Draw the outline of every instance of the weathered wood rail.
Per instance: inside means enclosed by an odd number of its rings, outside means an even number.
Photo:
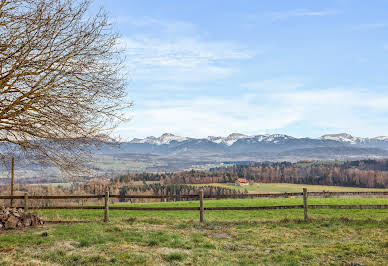
[[[278,198],[299,197],[303,197],[303,192],[294,192],[292,193],[286,192],[284,193],[271,193],[249,194],[216,195],[204,195],[204,199],[212,198],[210,199],[217,198]],[[385,196],[388,197],[388,191],[374,191],[372,192],[307,192],[308,197],[330,197],[347,196],[368,197],[372,196],[383,197]],[[161,196],[159,195],[124,195],[112,194],[108,196],[111,198],[134,199],[163,199],[167,198],[172,199],[181,199],[186,198],[199,199],[200,195],[198,194],[166,195]],[[47,196],[39,195],[29,195],[28,198],[37,200],[52,199],[102,199],[106,196],[104,195],[45,195]],[[25,195],[14,196],[4,195],[0,195],[0,199],[24,199]]]
[[[125,210],[148,211],[200,211],[200,222],[204,222],[204,211],[231,210],[266,210],[289,209],[304,209],[304,220],[308,222],[308,209],[388,209],[388,205],[308,205],[308,197],[333,197],[346,196],[369,197],[388,197],[388,191],[378,192],[375,191],[371,192],[308,192],[306,188],[300,193],[273,193],[251,194],[217,195],[204,195],[203,190],[198,194],[172,195],[165,196],[149,195],[110,195],[108,190],[104,195],[60,195],[56,196],[30,195],[27,193],[21,196],[0,195],[0,199],[6,200],[7,199],[13,200],[18,199],[24,200],[24,206],[17,208],[24,208],[26,211],[38,209],[66,209],[73,210],[77,209],[84,210],[104,210],[104,221],[109,221],[109,210]],[[290,198],[292,197],[303,197],[303,205],[297,205],[271,206],[231,207],[204,207],[204,199],[239,198]],[[200,207],[138,207],[116,206],[109,206],[109,198],[134,199],[195,199],[199,199],[200,203]],[[45,206],[39,207],[29,206],[29,199],[37,200],[58,199],[104,199],[104,206]]]

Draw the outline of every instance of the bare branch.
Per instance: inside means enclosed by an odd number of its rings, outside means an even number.
[[[126,83],[122,73],[122,53],[117,47],[118,35],[112,31],[105,14],[101,11],[93,17],[85,17],[89,5],[88,1],[82,0],[76,3],[70,0],[0,0],[0,141],[3,145],[0,150],[3,155],[10,152],[22,151],[24,155],[43,160],[49,160],[64,168],[69,169],[81,158],[86,146],[108,140],[107,136],[121,122],[127,119],[124,115],[125,110],[131,107],[131,103],[125,100],[126,94],[125,89]]]

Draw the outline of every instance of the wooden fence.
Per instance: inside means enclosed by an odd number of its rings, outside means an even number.
[[[304,209],[304,220],[308,222],[308,209],[388,209],[388,205],[308,205],[308,197],[330,197],[347,196],[370,197],[388,197],[388,191],[384,192],[308,192],[305,187],[301,193],[274,193],[252,194],[217,195],[204,195],[203,190],[196,194],[160,196],[152,195],[110,195],[108,190],[104,195],[80,195],[58,196],[51,196],[29,195],[26,193],[22,196],[0,196],[0,200],[9,199],[11,200],[20,199],[24,200],[24,206],[17,208],[23,208],[26,212],[30,209],[80,209],[91,210],[104,209],[104,220],[106,223],[109,219],[109,210],[132,210],[155,211],[200,211],[200,223],[204,222],[204,211],[225,210],[266,210],[289,209]],[[294,198],[296,197],[303,197],[303,204],[299,205],[271,206],[233,207],[204,207],[204,199],[248,198]],[[194,199],[200,201],[200,207],[131,207],[109,206],[109,198],[134,199]],[[104,199],[104,206],[57,206],[29,207],[29,199],[39,200],[56,199]]]

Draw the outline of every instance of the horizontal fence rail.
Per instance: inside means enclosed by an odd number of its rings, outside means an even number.
[[[104,220],[106,223],[109,219],[109,210],[155,211],[200,211],[200,222],[204,222],[204,211],[231,210],[267,210],[290,209],[304,209],[304,220],[308,222],[308,209],[388,209],[388,205],[308,205],[307,201],[308,197],[332,197],[347,196],[370,197],[388,197],[388,191],[352,192],[308,192],[305,187],[301,193],[271,193],[249,194],[217,195],[204,195],[203,190],[198,194],[166,195],[161,196],[157,195],[110,195],[108,190],[104,195],[51,195],[47,196],[39,195],[29,195],[26,193],[22,196],[0,195],[0,199],[5,200],[10,200],[19,199],[24,200],[24,207],[18,207],[26,211],[39,209],[44,210],[53,210],[57,209],[70,210],[104,210]],[[204,199],[251,198],[289,198],[291,197],[303,197],[303,204],[299,205],[272,206],[226,207],[204,207]],[[116,206],[109,206],[109,198],[130,199],[199,199],[200,203],[200,207],[138,207]],[[70,199],[104,199],[104,206],[45,206],[39,207],[29,206],[28,201],[32,200]]]
[[[303,209],[305,205],[285,205],[283,206],[264,206],[230,207],[204,207],[204,210],[265,210],[288,209]],[[159,211],[195,211],[200,210],[200,207],[128,207],[110,206],[109,209],[112,210],[136,210]],[[308,205],[308,208],[315,209],[388,209],[388,205]],[[106,208],[103,206],[44,206],[40,207],[29,207],[29,209],[46,209],[48,210],[53,209],[74,210],[78,209],[93,210],[101,210]],[[23,209],[25,207],[15,207]]]
[[[249,194],[216,195],[204,195],[204,198],[210,199],[217,198],[279,198],[298,197],[302,197],[303,193],[299,192],[293,193],[285,192],[287,193],[271,193]],[[384,191],[382,192],[309,192],[306,194],[310,197],[321,197],[356,196],[362,197],[365,196],[377,196],[375,197],[384,196],[388,196],[388,191]],[[181,199],[186,198],[199,199],[199,194],[193,195],[188,194],[176,195],[166,195],[162,196],[158,195],[117,195],[113,194],[108,196],[111,198],[130,199]],[[41,200],[46,199],[103,199],[106,195],[60,195],[56,196],[48,195],[50,196],[36,195],[29,195],[29,199]],[[4,195],[0,195],[0,199],[24,199],[24,195],[14,196]]]

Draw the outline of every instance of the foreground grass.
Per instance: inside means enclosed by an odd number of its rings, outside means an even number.
[[[97,210],[47,210],[39,212],[49,219],[87,219],[93,222],[85,224],[59,225],[48,225],[42,228],[28,230],[24,232],[8,231],[0,235],[0,265],[109,265],[243,265],[272,264],[285,265],[316,264],[350,265],[365,264],[388,265],[388,210],[310,210],[311,223],[306,223],[300,220],[303,216],[303,210],[243,211],[205,211],[206,224],[198,224],[199,213],[195,211],[166,211],[162,212],[130,211],[110,211],[110,223],[102,223],[103,211]],[[301,199],[242,199],[206,201],[204,206],[243,206],[288,205],[301,204]],[[318,199],[310,198],[310,204],[388,204],[388,199],[360,198],[332,198]],[[133,204],[131,206],[198,206],[198,202],[178,202],[174,203],[155,203]],[[15,248],[9,252],[4,252],[8,248]]]
[[[352,221],[345,219],[332,219],[310,223],[305,223],[298,221],[283,221],[267,223],[251,222],[216,222],[200,225],[195,221],[177,221],[173,223],[157,218],[140,218],[121,221],[112,221],[106,224],[96,223],[52,226],[20,233],[10,233],[6,235],[0,235],[0,248],[15,247],[15,252],[1,254],[0,265],[18,264],[65,265],[131,265],[135,264],[146,265],[177,264],[194,265],[242,265],[273,264],[289,265],[310,264],[378,264],[383,265],[388,263],[387,223],[372,220],[362,221]]]

